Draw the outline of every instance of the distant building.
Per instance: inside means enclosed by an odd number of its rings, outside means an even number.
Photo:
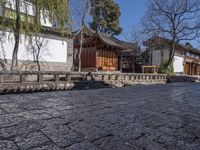
[[[177,44],[175,50],[175,54],[173,62],[174,71],[176,74],[195,75],[199,75],[200,73],[200,50],[194,49],[191,45],[187,43],[186,45]],[[148,63],[147,65],[160,67],[160,66],[168,61],[170,53],[170,50],[171,40],[164,38],[156,36],[155,36],[144,42],[144,45],[147,46],[147,49],[149,57]]]
[[[131,72],[135,72],[137,67],[137,61],[134,59],[137,48],[135,43],[131,43],[119,40],[111,35],[104,33],[97,32],[85,26],[84,25],[83,31],[84,35],[83,36],[83,49],[81,53],[81,67],[82,71],[114,71]],[[78,61],[78,56],[80,48],[80,32],[77,32],[76,37],[74,43],[74,65],[77,71],[77,69],[79,64]]]
[[[42,32],[36,36],[33,35],[34,42],[36,38],[39,39],[39,45],[41,45],[41,54],[39,59],[41,63],[41,69],[45,71],[45,70],[58,71],[62,70],[65,71],[70,71],[73,65],[73,39],[67,34],[63,34],[66,36],[62,36],[57,29],[56,31],[55,24],[51,23],[47,16],[42,16],[41,14],[40,18],[40,22],[42,26]],[[18,67],[22,70],[37,70],[37,66],[34,62],[33,52],[29,44],[28,40],[24,34],[20,34],[20,42],[18,55],[19,63]],[[11,64],[12,54],[14,47],[15,42],[14,37],[12,30],[8,28],[6,31],[0,31],[0,60],[6,59],[7,63],[5,65],[7,66],[3,69],[9,69]],[[27,14],[26,18],[30,23],[34,23],[35,17],[35,6],[32,2],[32,0],[22,0],[20,2],[21,18],[22,22]],[[16,18],[15,7],[15,0],[7,0],[5,11],[5,15],[8,21]],[[0,18],[3,12],[3,7],[0,1]],[[2,65],[0,65],[0,70],[2,70]],[[25,5],[27,9],[25,11]]]

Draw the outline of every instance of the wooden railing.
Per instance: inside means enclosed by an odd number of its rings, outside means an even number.
[[[142,70],[143,73],[147,73],[158,74],[158,71],[159,67],[157,66],[144,66],[143,65]]]

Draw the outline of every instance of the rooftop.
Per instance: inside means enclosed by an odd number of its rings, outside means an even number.
[[[85,35],[86,33],[89,38],[84,41],[86,43],[88,42],[93,38],[98,36],[102,41],[109,45],[120,48],[125,50],[130,49],[134,49],[136,48],[136,44],[134,43],[129,42],[120,40],[110,34],[99,32],[96,31],[91,29],[92,28],[88,28],[85,24],[83,28]],[[76,31],[73,33],[77,35],[75,36],[80,36],[80,31]],[[80,45],[80,42],[76,40],[75,41],[74,45]]]
[[[153,36],[153,37],[145,41],[144,44],[146,46],[151,46],[149,45],[154,46],[158,46],[156,45],[163,46],[170,46],[170,45],[172,42],[173,41],[167,38],[165,38],[158,36]],[[191,52],[195,54],[200,54],[200,50],[192,47],[190,44],[190,46],[186,43],[185,45],[177,43],[176,46],[176,48],[181,49],[187,52]]]

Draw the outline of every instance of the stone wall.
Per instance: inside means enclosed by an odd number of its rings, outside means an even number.
[[[168,82],[170,83],[185,82],[195,82],[199,80],[199,77],[195,76],[193,76],[179,75],[180,76],[176,75],[178,76],[169,77]]]

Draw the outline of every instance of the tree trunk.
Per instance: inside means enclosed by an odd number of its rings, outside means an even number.
[[[173,62],[175,54],[176,43],[177,44],[179,43],[177,42],[176,41],[174,37],[172,41],[172,46],[170,51],[169,58],[168,62],[166,68],[167,66],[167,74],[171,73],[170,72],[170,66]]]
[[[135,59],[133,55],[133,63],[132,70],[133,68],[133,73],[135,73]]]
[[[79,67],[78,71],[81,72],[81,65],[82,65],[81,61],[81,57],[83,46],[83,25],[82,23],[81,32],[80,44],[79,55],[78,57],[79,61]]]
[[[37,59],[36,63],[37,61],[38,71],[41,71],[41,68],[39,60]]]
[[[38,67],[38,71],[41,71],[40,60],[39,59],[42,46],[42,42],[40,45],[39,42],[40,44],[40,39],[37,39],[37,35],[38,36],[36,33],[36,40],[35,38],[36,42],[37,50],[35,48],[36,58],[36,62]]]
[[[20,30],[21,26],[20,21],[20,6],[19,2],[20,4],[19,0],[16,0],[16,20],[14,29],[14,33],[15,43],[13,52],[12,57],[12,61],[11,68],[10,70],[12,71],[17,69],[18,61],[18,55],[17,57],[18,53],[19,46],[20,34]]]
[[[36,3],[36,7],[34,8],[36,8],[35,17],[35,23],[37,26],[38,27],[41,25],[40,24],[40,10],[38,2],[38,0],[36,0],[35,5]],[[37,30],[39,29],[37,27]]]
[[[173,62],[175,53],[175,48],[176,42],[174,38],[172,41],[172,46],[170,51],[169,58],[167,65],[169,67],[172,62]]]

